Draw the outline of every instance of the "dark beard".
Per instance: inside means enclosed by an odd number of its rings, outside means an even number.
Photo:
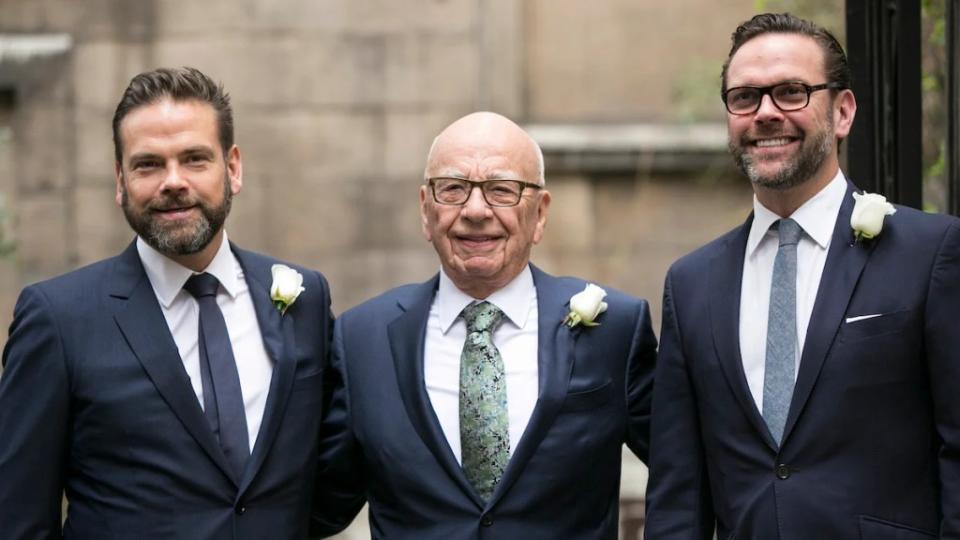
[[[731,141],[728,145],[738,167],[755,186],[781,191],[791,189],[804,183],[814,176],[833,149],[832,140],[832,118],[828,118],[825,128],[814,133],[810,141],[804,141],[798,153],[771,176],[761,176],[754,166],[754,159],[746,150],[749,143],[745,134],[741,139],[737,146]]]
[[[138,213],[130,207],[127,193],[124,182],[121,204],[126,219],[131,228],[153,248],[167,256],[195,254],[201,251],[208,246],[216,234],[221,230],[232,205],[232,193],[227,175],[224,176],[223,201],[219,206],[210,206],[198,200],[192,201],[182,196],[171,196],[152,202],[148,208]],[[196,224],[169,224],[165,226],[162,222],[152,216],[152,208],[197,205],[201,213]]]

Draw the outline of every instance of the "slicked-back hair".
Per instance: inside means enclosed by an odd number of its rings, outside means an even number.
[[[747,42],[761,35],[774,33],[803,35],[811,38],[818,43],[823,51],[825,82],[838,83],[844,88],[851,88],[852,76],[844,50],[832,33],[816,24],[787,13],[765,13],[757,15],[738,26],[731,37],[732,46],[722,69],[722,91],[727,91],[727,74],[730,62],[737,51]]]
[[[139,107],[152,104],[164,98],[169,98],[175,101],[197,100],[209,104],[216,111],[219,142],[225,155],[233,145],[234,139],[232,111],[229,95],[225,92],[222,86],[200,71],[190,66],[180,68],[162,68],[138,74],[131,80],[115,110],[112,125],[116,163],[122,163],[122,143],[120,131],[120,123],[131,111]]]

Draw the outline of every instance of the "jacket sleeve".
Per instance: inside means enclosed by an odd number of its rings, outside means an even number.
[[[944,236],[932,268],[925,315],[925,334],[926,358],[930,376],[936,427],[941,443],[938,455],[941,493],[940,508],[942,518],[940,538],[960,539],[960,397],[956,391],[960,386],[960,333],[957,328],[960,317],[960,222],[954,220]]]
[[[684,354],[680,324],[673,293],[670,274],[667,275],[664,292],[660,353],[656,369],[651,434],[650,478],[647,491],[647,521],[645,527],[645,538],[661,540],[709,540],[713,538],[715,521],[700,430],[696,397]]]
[[[657,340],[652,328],[649,304],[641,299],[638,303],[638,314],[631,342],[626,375],[626,390],[628,413],[627,444],[634,454],[645,463],[649,463],[649,438],[654,371],[657,357]]]
[[[31,286],[22,292],[16,305],[8,340],[3,352],[4,371],[0,377],[0,529],[4,538],[32,539],[45,538],[59,538],[61,534],[61,511],[70,409],[70,391],[64,348],[50,304],[39,288]]]
[[[366,502],[366,490],[361,449],[352,433],[347,372],[341,319],[335,325],[330,367],[327,371],[325,412],[321,427],[318,473],[315,484],[310,533],[312,538],[331,536],[347,528]]]

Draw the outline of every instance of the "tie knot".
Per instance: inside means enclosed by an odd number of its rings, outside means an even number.
[[[783,218],[777,221],[779,234],[779,246],[790,245],[794,245],[798,243],[803,231],[802,227],[794,220],[789,218]]]
[[[492,331],[502,319],[503,313],[499,308],[488,302],[485,301],[469,305],[462,311],[462,315],[466,323],[468,333]]]
[[[219,282],[217,278],[211,274],[207,273],[202,273],[193,275],[188,279],[183,288],[189,292],[194,298],[198,298],[208,296],[215,296],[217,293]]]

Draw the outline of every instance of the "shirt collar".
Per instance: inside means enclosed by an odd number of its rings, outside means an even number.
[[[485,300],[498,307],[513,324],[520,328],[525,326],[532,308],[536,303],[537,297],[531,271],[528,264],[514,279],[505,286],[488,296]],[[439,321],[442,332],[446,334],[466,306],[476,301],[483,301],[474,298],[460,290],[441,268],[437,297],[439,312]]]
[[[138,236],[136,244],[137,250],[145,270],[159,301],[164,308],[169,308],[177,295],[182,289],[188,278],[194,274],[192,270],[181,265],[159,252]],[[238,263],[230,249],[226,231],[224,231],[221,244],[213,259],[203,271],[213,275],[217,278],[227,294],[234,298],[238,292]]]
[[[790,217],[796,221],[807,235],[822,248],[826,249],[829,245],[843,198],[846,192],[847,183],[842,171],[838,170],[837,174],[826,186],[797,209]],[[781,217],[762,205],[754,194],[753,203],[754,218],[748,238],[746,252],[748,257],[752,255],[762,241],[770,231],[771,225]]]

